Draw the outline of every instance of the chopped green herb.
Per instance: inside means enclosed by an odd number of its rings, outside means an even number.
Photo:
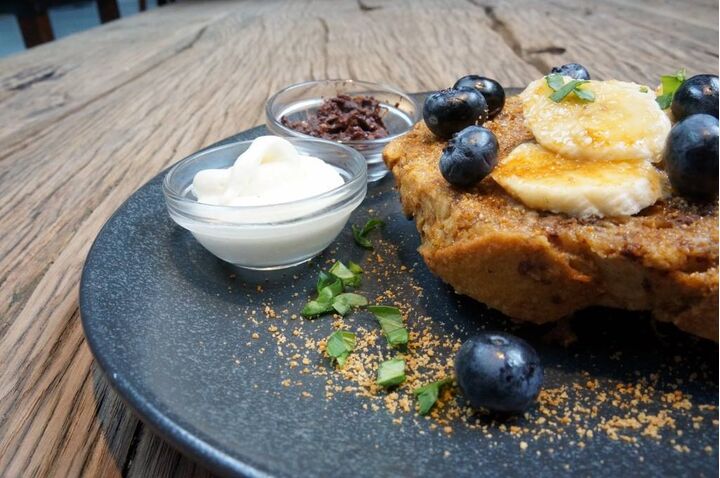
[[[646,86],[641,86],[639,90],[640,92],[645,93],[649,92],[649,88]]]
[[[396,358],[380,363],[378,369],[378,374],[376,383],[382,387],[386,388],[397,385],[405,381],[405,360],[400,358]]]
[[[583,101],[590,102],[595,101],[595,96],[591,91],[580,89],[580,86],[588,82],[585,80],[571,80],[563,86],[554,91],[555,92],[549,96],[551,100],[558,103],[565,99],[570,93],[574,93],[576,97]]]
[[[344,316],[348,312],[354,307],[360,307],[365,306],[369,303],[366,298],[358,294],[352,293],[341,293],[333,299],[332,306],[339,314]]]
[[[343,367],[349,355],[354,349],[356,345],[356,335],[351,332],[343,330],[339,330],[331,334],[327,342],[326,351],[331,360],[335,361],[340,368]]]
[[[333,307],[331,303],[327,302],[321,302],[316,300],[312,300],[307,303],[301,311],[301,315],[307,318],[315,317],[332,311]]]
[[[389,344],[393,346],[408,344],[408,331],[404,326],[401,312],[398,308],[390,306],[369,306],[368,310],[373,313],[378,321]]]
[[[438,399],[439,393],[443,386],[450,384],[454,380],[451,378],[447,378],[442,380],[430,383],[414,390],[413,392],[418,401],[418,411],[420,415],[426,415],[432,408]]]
[[[319,302],[330,303],[334,297],[343,292],[344,288],[341,280],[335,278],[335,281],[320,290],[317,299]]]
[[[684,68],[679,70],[673,75],[662,75],[660,79],[662,94],[655,99],[663,111],[671,106],[674,95],[676,91],[682,84],[685,81],[687,72]]]
[[[587,102],[594,102],[595,100],[595,96],[593,92],[592,91],[578,88],[577,88],[573,90],[574,94],[580,99]]]
[[[322,289],[338,280],[337,278],[329,274],[324,271],[320,271],[316,289],[319,294]]]
[[[341,280],[344,286],[351,286],[356,287],[360,285],[360,280],[361,278],[359,274],[355,273],[347,267],[340,261],[336,261],[333,265],[329,271],[330,274],[336,277]]]
[[[672,93],[667,93],[669,94],[664,94],[657,97],[656,101],[660,107],[664,110],[670,108],[673,98],[674,94]]]
[[[354,225],[352,227],[353,236],[356,243],[362,247],[368,249],[373,249],[372,244],[367,237],[370,232],[379,227],[383,227],[385,224],[382,220],[376,219],[370,219],[362,229]]]
[[[550,74],[546,76],[546,81],[548,85],[552,90],[556,91],[564,86],[564,80],[562,75],[556,73]]]
[[[346,285],[358,286],[360,282],[360,275],[363,271],[357,264],[350,262],[350,269],[339,261],[334,263],[328,274],[321,270],[316,287],[318,294],[317,298],[307,303],[300,313],[307,318],[313,318],[323,314],[335,311],[342,315],[347,314],[352,308],[367,305],[367,299],[359,294],[344,293]]]

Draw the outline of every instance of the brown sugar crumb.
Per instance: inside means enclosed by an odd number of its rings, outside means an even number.
[[[454,357],[466,332],[460,328],[448,329],[442,322],[442,317],[429,317],[419,304],[424,292],[411,273],[396,265],[397,245],[382,241],[382,257],[373,253],[366,254],[361,262],[364,272],[358,292],[374,303],[399,307],[409,334],[407,349],[401,352],[389,346],[380,328],[368,312],[357,311],[342,317],[336,314],[321,321],[306,321],[288,314],[294,309],[282,304],[273,305],[262,303],[257,309],[260,317],[273,318],[273,322],[265,324],[287,368],[319,385],[312,392],[326,400],[343,399],[347,394],[360,398],[359,412],[380,414],[393,424],[416,428],[419,434],[433,433],[445,439],[461,430],[472,430],[494,447],[503,436],[511,437],[524,451],[531,447],[532,456],[551,455],[564,446],[587,448],[600,441],[609,439],[628,447],[640,447],[643,442],[660,441],[680,453],[686,453],[682,433],[718,425],[715,404],[693,404],[693,397],[680,391],[679,382],[665,383],[659,374],[646,374],[630,370],[624,381],[584,371],[574,383],[558,386],[547,385],[541,392],[535,405],[521,415],[502,420],[484,411],[470,408],[454,384],[443,387],[435,404],[427,416],[419,416],[413,389],[454,375]],[[356,336],[356,346],[342,368],[331,362],[325,352],[327,336],[337,329],[351,330]],[[376,384],[378,363],[398,356],[406,360],[406,380],[392,390],[386,390]],[[284,387],[303,386],[287,379],[281,382]],[[305,398],[312,396],[308,390],[301,389]],[[704,451],[712,455],[714,449],[709,445]],[[274,308],[283,312],[272,317]],[[370,292],[366,286],[376,284]],[[253,340],[261,336],[253,332]]]

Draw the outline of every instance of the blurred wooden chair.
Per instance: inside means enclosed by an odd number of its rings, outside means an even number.
[[[54,40],[54,35],[47,9],[53,4],[58,2],[51,0],[0,0],[0,13],[6,13],[14,15],[17,19],[25,46],[29,48]],[[101,23],[106,23],[120,18],[117,0],[95,0]],[[144,12],[147,8],[146,0],[139,0],[139,10]],[[166,4],[168,0],[158,0],[158,6]]]

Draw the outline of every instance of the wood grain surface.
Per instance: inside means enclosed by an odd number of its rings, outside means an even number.
[[[204,476],[208,473],[176,452],[143,425],[108,386],[84,341],[78,310],[78,283],[85,256],[101,226],[130,194],[165,167],[204,146],[263,122],[263,103],[270,94],[286,84],[309,79],[350,77],[395,84],[408,91],[436,89],[452,84],[457,77],[472,72],[494,77],[506,85],[523,85],[547,72],[551,66],[575,60],[587,66],[597,79],[616,77],[656,85],[658,76],[684,66],[692,73],[718,73],[718,3],[713,0],[674,1],[668,0],[547,0],[392,1],[376,0],[328,1],[182,2],[111,23],[0,61],[0,367],[0,476]]]

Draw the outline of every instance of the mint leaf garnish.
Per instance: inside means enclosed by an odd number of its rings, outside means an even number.
[[[352,293],[343,293],[333,298],[332,306],[339,314],[343,316],[353,308],[365,306],[369,303],[366,298],[358,294]]]
[[[320,271],[316,288],[318,294],[323,288],[339,280],[337,278],[329,274],[324,271]]]
[[[382,220],[376,219],[370,219],[362,229],[354,225],[352,227],[353,236],[356,243],[362,247],[368,249],[373,249],[372,244],[367,237],[370,232],[379,227],[383,227],[385,224]]]
[[[355,349],[356,343],[356,335],[351,332],[343,330],[338,330],[329,336],[326,347],[326,351],[329,357],[341,368],[343,367],[350,353]]]
[[[685,68],[678,70],[674,75],[662,75],[660,79],[662,94],[656,98],[657,103],[663,110],[670,107],[675,93],[685,80],[687,73]]]
[[[400,384],[405,380],[405,360],[400,358],[396,358],[380,363],[378,369],[378,374],[376,383],[382,387],[386,388]]]
[[[307,318],[315,317],[329,312],[333,310],[332,304],[325,302],[321,302],[316,300],[312,300],[307,303],[301,311],[301,315]]]
[[[562,74],[553,73],[546,76],[546,81],[548,85],[552,90],[556,91],[564,86],[564,82]]]
[[[340,279],[344,286],[351,286],[356,287],[360,285],[360,275],[356,273],[351,270],[340,261],[336,261],[333,265],[329,271],[330,274]]]
[[[593,92],[592,91],[578,88],[575,88],[573,91],[576,96],[580,99],[587,102],[594,102],[595,100],[595,96]]]
[[[420,415],[426,415],[432,408],[435,404],[439,396],[439,393],[443,386],[450,384],[454,380],[451,378],[448,378],[430,383],[414,390],[413,392],[418,401],[418,411]]]
[[[565,99],[570,93],[574,93],[576,97],[583,101],[590,102],[595,101],[595,96],[591,91],[580,89],[580,86],[588,82],[585,80],[572,80],[570,81],[554,91],[554,93],[550,95],[550,99],[555,102],[558,103]]]
[[[368,310],[373,313],[378,321],[389,344],[393,346],[403,345],[407,344],[409,335],[407,329],[404,327],[402,315],[398,308],[390,306],[369,306]]]

